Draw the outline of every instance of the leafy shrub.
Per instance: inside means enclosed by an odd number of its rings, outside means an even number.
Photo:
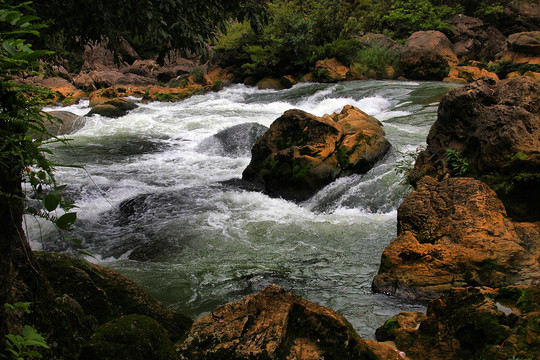
[[[355,70],[364,76],[375,77],[386,77],[388,74],[388,69],[391,65],[397,72],[399,65],[399,54],[391,49],[375,45],[361,50],[357,54]]]
[[[449,167],[452,171],[452,174],[459,177],[464,176],[469,170],[469,165],[467,159],[463,158],[460,152],[450,149],[446,149],[446,161]]]

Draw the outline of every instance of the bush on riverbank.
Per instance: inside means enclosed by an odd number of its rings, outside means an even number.
[[[511,0],[481,1],[458,0],[451,4],[438,0],[394,0],[386,2],[368,0],[352,3],[348,1],[278,0],[270,4],[270,22],[264,30],[256,34],[247,23],[235,23],[230,26],[227,34],[222,36],[216,43],[216,51],[224,66],[235,65],[238,78],[244,78],[250,76],[259,77],[303,74],[312,71],[317,59],[336,58],[347,66],[357,63],[362,64],[360,73],[371,74],[383,74],[389,65],[395,65],[393,61],[384,60],[382,65],[380,59],[396,59],[396,54],[376,46],[367,52],[358,40],[366,32],[383,33],[391,38],[403,42],[414,32],[422,30],[438,30],[444,32],[450,31],[447,19],[459,13],[476,16],[489,23],[498,23],[504,7]]]

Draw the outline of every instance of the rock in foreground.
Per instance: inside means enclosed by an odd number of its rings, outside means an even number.
[[[381,159],[390,148],[390,144],[386,139],[382,124],[376,119],[352,106],[345,106],[341,113],[318,117],[300,110],[288,110],[271,125],[269,130],[257,141],[252,150],[252,161],[243,173],[243,179],[263,183],[268,194],[294,200],[301,201],[310,197],[323,187],[338,178],[356,173],[364,173],[371,169],[377,161]]]
[[[538,261],[540,242],[540,224],[513,223],[508,219],[503,205],[496,195],[486,184],[472,178],[447,178],[440,182],[430,177],[425,177],[418,185],[417,189],[406,198],[398,209],[398,236],[383,252],[380,269],[373,282],[374,291],[393,294],[408,298],[429,300],[453,287],[473,286],[480,285],[496,287],[518,284],[530,285],[540,281],[540,271]]]
[[[240,302],[227,304],[214,312],[197,320],[192,327],[185,342],[180,346],[179,351],[182,359],[198,360],[229,359],[303,359],[307,360],[316,359],[401,359],[389,346],[363,340],[352,328],[351,324],[343,317],[332,310],[312,303],[286,292],[277,285],[270,285],[257,294],[249,296]]]
[[[402,322],[393,332],[396,345],[414,359],[418,360],[475,359],[482,360],[537,359],[540,352],[540,285],[528,287],[507,287],[496,290],[488,288],[470,288],[454,289],[443,296],[432,301],[427,309],[427,318],[423,319],[418,327],[414,321],[408,326]],[[386,322],[385,327],[398,322],[401,314]]]

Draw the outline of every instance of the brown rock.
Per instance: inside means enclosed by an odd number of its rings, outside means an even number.
[[[452,90],[443,97],[439,108],[437,120],[432,127],[427,138],[428,147],[420,154],[415,165],[414,176],[420,176],[427,173],[443,177],[447,174],[456,174],[456,167],[460,167],[458,162],[449,163],[447,149],[455,150],[467,164],[461,166],[461,170],[465,170],[465,174],[477,177],[488,183],[497,193],[505,205],[507,211],[512,217],[536,221],[540,220],[540,210],[537,205],[540,201],[540,161],[540,83],[528,77],[519,77],[498,82],[488,78],[483,78],[464,87]]]
[[[133,64],[129,66],[122,69],[121,73],[129,73],[145,77],[151,76],[152,74],[159,66],[155,60],[150,59],[146,60],[135,60]]]
[[[330,59],[322,60],[317,61],[315,67],[314,73],[316,74],[316,78],[320,81],[325,82],[336,82],[346,80],[349,72],[349,68],[345,66],[335,58]]]
[[[62,101],[66,105],[72,104],[77,102],[81,99],[88,97],[86,93],[78,89],[72,84],[68,80],[58,77],[44,78],[38,85],[48,89],[55,93],[55,97],[54,101]]]
[[[128,100],[124,98],[116,98],[112,99],[109,99],[103,102],[100,102],[94,105],[90,111],[85,116],[90,116],[96,114],[107,117],[117,118],[126,115],[129,111],[134,109],[138,107],[133,101]]]
[[[515,52],[526,54],[535,55],[540,55],[540,31],[535,31],[531,32],[525,32],[513,34],[508,37],[508,50]]]
[[[427,312],[427,318],[423,320],[418,328],[400,328],[395,330],[396,345],[415,360],[448,359],[459,359],[502,360],[518,358],[525,359],[538,359],[540,344],[540,285],[530,287],[514,286],[495,290],[488,288],[473,288],[453,289],[430,303]]]
[[[90,75],[86,73],[83,73],[78,75],[74,77],[73,82],[76,87],[85,91],[90,92],[97,90],[97,88],[95,84],[94,85],[94,81]]]
[[[83,117],[67,111],[50,111],[46,113],[54,118],[52,122],[45,122],[46,130],[54,135],[65,135],[72,134],[83,128],[86,122],[85,118]]]
[[[305,200],[338,177],[367,172],[390,148],[389,142],[385,139],[381,122],[352,106],[345,106],[341,113],[317,117],[300,110],[290,110],[286,112],[272,124],[269,130],[257,142],[252,150],[252,161],[244,171],[243,179],[263,183],[269,194],[295,200]]]
[[[202,317],[194,323],[186,339],[178,348],[181,359],[299,359],[306,360],[327,358],[338,359],[399,359],[396,353],[388,350],[383,356],[376,356],[372,348],[378,349],[386,345],[367,344],[352,328],[351,324],[342,316],[332,310],[307,301],[299,297],[286,292],[277,285],[270,285],[257,294],[248,296],[240,302],[227,304],[208,315]],[[384,349],[376,351],[382,353]]]
[[[452,67],[447,77],[443,79],[444,82],[448,82],[465,83],[477,80],[483,77],[489,77],[499,81],[497,74],[490,72],[485,69],[480,68],[475,66],[456,66]]]
[[[379,341],[395,341],[396,337],[396,331],[399,329],[417,329],[421,322],[427,318],[426,314],[419,312],[401,312],[386,321],[384,325],[376,329],[375,337]]]
[[[281,83],[279,79],[273,78],[265,78],[257,82],[256,86],[260,89],[262,90],[266,89],[277,90],[282,90],[286,88],[281,84]]]
[[[415,79],[440,80],[447,76],[451,66],[458,65],[458,60],[452,49],[452,44],[443,33],[436,31],[420,31],[412,34],[405,44],[401,52],[401,65],[405,76]]]
[[[481,58],[494,59],[496,55],[506,50],[506,37],[495,28],[484,24],[480,19],[460,14],[448,19],[448,23],[451,28],[449,38],[453,45],[453,50],[461,62]]]
[[[501,16],[501,24],[500,28],[508,37],[508,35],[520,32],[536,31],[540,30],[540,4],[536,1],[531,1],[513,0],[508,4],[504,10],[503,16]]]
[[[440,182],[430,177],[426,177],[419,182],[417,189],[406,198],[398,209],[398,236],[383,252],[379,272],[372,283],[375,291],[393,294],[407,298],[430,299],[453,287],[459,287],[471,285],[482,285],[494,287],[506,286],[512,284],[533,284],[540,280],[539,258],[540,238],[535,235],[538,231],[537,224],[518,232],[515,225],[507,218],[503,205],[496,195],[486,184],[472,178],[445,178]]]

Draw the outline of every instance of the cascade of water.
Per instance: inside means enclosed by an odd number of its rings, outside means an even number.
[[[82,169],[58,168],[58,182],[68,184],[65,195],[74,200],[78,208],[79,220],[72,235],[84,239],[84,247],[103,262],[129,276],[166,304],[194,318],[226,302],[235,301],[274,282],[307,299],[335,309],[345,315],[363,337],[373,337],[374,328],[390,316],[400,311],[422,309],[420,304],[402,304],[399,300],[370,292],[370,283],[377,271],[382,251],[395,235],[397,206],[410,189],[398,169],[413,151],[424,142],[429,128],[435,119],[438,99],[450,86],[442,83],[429,83],[364,81],[339,84],[301,84],[284,91],[262,90],[236,85],[219,92],[196,96],[178,103],[139,103],[140,107],[121,118],[109,119],[95,115],[87,119],[87,125],[73,136],[70,147],[53,145],[59,163],[82,163],[90,177]],[[201,151],[200,145],[211,136],[229,127],[245,123],[257,123],[267,127],[286,110],[296,107],[316,115],[339,111],[346,104],[354,105],[382,121],[393,149],[370,173],[339,179],[304,203],[296,204],[223,184],[224,179],[239,178],[250,160],[248,156],[224,156],[215,151]],[[27,218],[29,236],[35,249],[63,251],[65,246],[56,237],[56,233]],[[65,109],[82,115],[88,111],[86,102]]]

